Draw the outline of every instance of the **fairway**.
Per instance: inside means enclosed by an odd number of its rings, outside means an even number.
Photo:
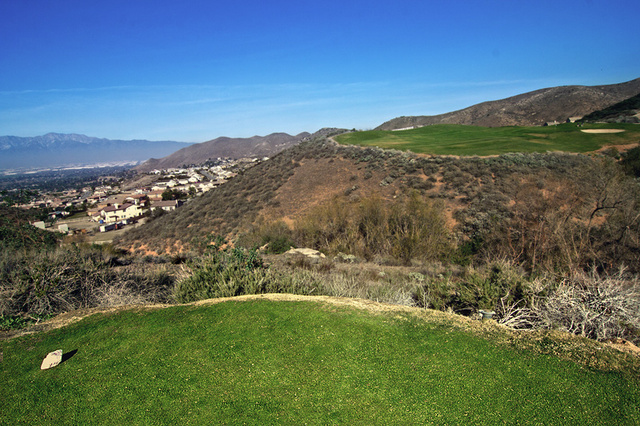
[[[626,373],[597,371],[556,357],[525,351],[475,334],[446,320],[446,314],[416,310],[417,315],[401,309],[374,312],[307,299],[278,302],[267,297],[225,302],[206,306],[180,306],[151,310],[131,310],[93,315],[64,328],[2,342],[2,400],[0,404],[1,424],[347,424],[607,424],[638,424],[640,420],[640,392],[637,379]],[[46,353],[59,348],[74,355],[52,370],[40,371],[40,364]],[[542,344],[554,346],[553,339]]]
[[[386,149],[395,149],[417,153],[440,155],[488,156],[514,152],[540,152],[559,151],[581,153],[595,151],[605,146],[638,143],[640,139],[640,124],[586,124],[582,126],[567,123],[554,126],[536,127],[498,127],[494,128],[459,125],[432,125],[409,130],[393,131],[381,131],[377,130],[345,133],[335,138],[338,143],[365,146],[375,146]],[[583,130],[608,130],[606,129],[625,130],[621,132],[586,132]]]

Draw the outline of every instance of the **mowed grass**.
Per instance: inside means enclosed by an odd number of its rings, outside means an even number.
[[[581,153],[595,151],[605,146],[638,143],[640,139],[640,124],[589,124],[579,127],[575,124],[566,123],[555,126],[535,127],[497,127],[493,128],[461,125],[435,125],[400,131],[367,131],[347,133],[335,137],[339,143],[366,146],[375,146],[386,149],[409,150],[416,153],[440,155],[476,155],[480,156],[497,155],[512,152],[537,152],[560,151]],[[587,129],[621,129],[626,131],[619,133],[609,133],[591,134],[580,131]]]
[[[309,301],[275,301],[260,300],[230,301],[208,306],[182,306],[153,310],[133,310],[94,315],[65,328],[2,342],[0,424],[21,424],[381,424],[640,424],[640,390],[638,379],[626,374],[593,370],[555,357],[513,348],[476,335],[442,321],[435,321],[402,312],[377,313]],[[60,348],[76,354],[52,370],[40,371],[40,364],[47,352]]]

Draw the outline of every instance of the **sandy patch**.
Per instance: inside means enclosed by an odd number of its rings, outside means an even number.
[[[618,133],[625,132],[625,130],[623,129],[581,129],[581,132],[595,134],[603,134]]]

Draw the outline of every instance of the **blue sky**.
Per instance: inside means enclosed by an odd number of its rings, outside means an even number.
[[[506,1],[323,0],[219,1],[183,0],[179,1],[117,0],[97,2],[82,0],[0,0],[0,135],[35,136],[49,132],[78,133],[114,139],[139,139],[201,142],[220,136],[245,137],[283,131],[292,134],[328,127],[370,129],[396,116],[438,114],[544,87],[575,84],[586,85],[614,84],[640,77],[640,30],[637,21],[640,12],[638,0]]]

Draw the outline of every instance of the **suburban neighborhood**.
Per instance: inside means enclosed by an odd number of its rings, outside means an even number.
[[[95,242],[109,242],[111,238],[101,237],[97,234],[120,230],[145,223],[150,217],[175,210],[191,199],[199,196],[223,184],[243,170],[269,158],[247,158],[239,159],[219,158],[199,166],[155,170],[139,175],[132,181],[112,182],[98,187],[85,187],[78,190],[70,190],[59,193],[42,194],[35,200],[19,207],[28,208],[38,207],[52,210],[47,219],[32,223],[37,227],[70,235],[81,235]]]

